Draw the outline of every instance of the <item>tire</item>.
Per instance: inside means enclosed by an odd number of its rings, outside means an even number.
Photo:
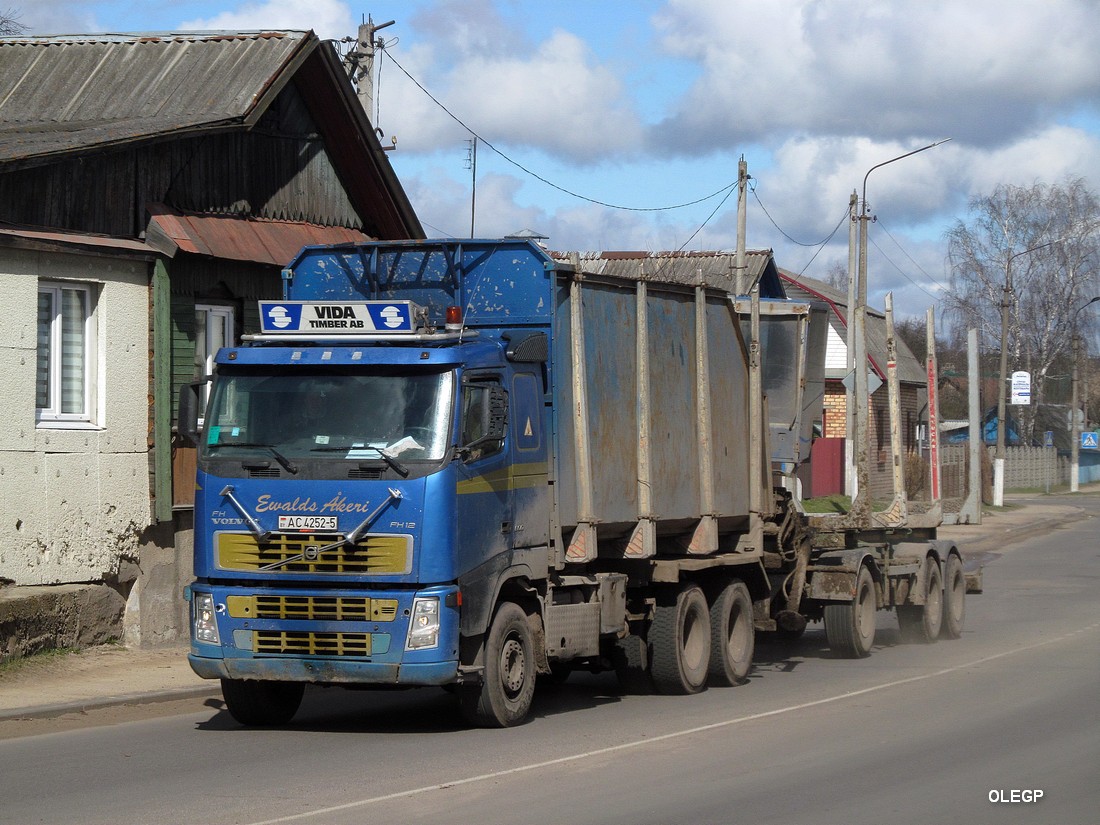
[[[736,580],[724,588],[710,608],[710,660],[708,672],[710,683],[717,686],[734,686],[744,682],[751,668],[755,642],[753,608],[751,597],[744,583]]]
[[[962,562],[959,556],[953,554],[948,557],[944,575],[943,620],[939,637],[947,639],[961,639],[965,617],[966,580]]]
[[[660,693],[672,695],[684,695],[697,693],[705,689],[711,648],[709,613],[704,595],[698,586],[688,585],[680,589],[673,600],[657,605],[649,635],[651,651],[651,674],[655,688]]]
[[[855,596],[851,602],[825,605],[824,618],[827,640],[832,651],[836,654],[846,658],[863,658],[869,655],[874,644],[877,606],[873,578],[867,566],[861,566],[857,579]]]
[[[626,694],[647,695],[652,694],[654,690],[652,679],[648,666],[648,656],[646,640],[638,635],[630,634],[622,638],[616,640],[611,652],[611,656],[617,678],[622,692]]]
[[[485,647],[485,666],[482,683],[478,685],[464,686],[460,695],[462,711],[467,721],[480,727],[499,728],[515,726],[525,721],[532,703],[536,681],[536,664],[531,629],[524,611],[516,603],[504,602],[499,607],[490,628]]]
[[[902,640],[908,643],[926,644],[935,642],[939,636],[943,620],[944,600],[942,581],[939,564],[932,556],[925,559],[927,570],[924,580],[924,596],[925,600],[923,605],[902,605],[897,608],[899,627]]]
[[[305,684],[300,682],[288,682],[260,680],[221,679],[221,686],[224,699],[231,716],[239,723],[246,726],[276,726],[288,723],[298,711],[304,692]]]

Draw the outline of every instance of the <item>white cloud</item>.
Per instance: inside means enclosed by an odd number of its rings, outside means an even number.
[[[357,25],[347,3],[340,0],[268,0],[264,2],[244,4],[231,11],[226,11],[211,17],[193,19],[179,23],[180,30],[257,30],[264,29],[313,30],[323,39],[337,39],[357,34]]]
[[[727,0],[670,0],[655,24],[668,34],[662,43],[671,55],[700,63],[703,73],[658,133],[671,146],[686,146],[668,135],[692,133],[694,150],[785,133],[847,134],[889,139],[915,134],[947,134],[974,144],[993,145],[1033,127],[1041,113],[1071,105],[1078,97],[1100,95],[1100,29],[1093,0],[1031,0],[1009,3],[993,0],[886,3],[876,0],[803,0],[796,9],[791,3],[731,3]]]
[[[81,33],[97,31],[102,28],[97,22],[95,16],[83,0],[36,0],[35,2],[23,5],[7,4],[0,6],[5,11],[11,9],[17,22],[27,27],[26,35],[36,36]]]
[[[603,64],[579,35],[558,29],[542,33],[542,39],[533,43],[501,19],[490,2],[472,3],[443,3],[412,21],[418,36],[434,36],[429,45],[419,40],[408,45],[399,42],[379,57],[382,75],[379,85],[378,123],[389,133],[398,134],[406,151],[423,152],[471,137],[456,120],[500,148],[531,147],[552,156],[583,164],[636,151],[641,145],[641,122],[623,84],[610,66]],[[402,68],[440,103],[435,103],[402,72]]]

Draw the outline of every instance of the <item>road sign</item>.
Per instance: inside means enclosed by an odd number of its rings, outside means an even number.
[[[1044,447],[1049,448],[1054,446],[1053,431],[1045,431],[1044,436]]]
[[[1011,381],[1011,405],[1029,405],[1031,398],[1031,378],[1030,373],[1023,371],[1017,371],[1012,374]]]
[[[1100,449],[1100,443],[1098,443],[1098,433],[1091,431],[1081,432],[1081,448],[1086,449]]]

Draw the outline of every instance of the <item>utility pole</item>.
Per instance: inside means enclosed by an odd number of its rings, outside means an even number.
[[[736,271],[737,275],[736,288],[736,295],[743,295],[747,293],[749,286],[749,280],[747,276],[746,259],[747,187],[748,176],[747,169],[747,163],[742,155],[738,167],[738,199],[736,253]]]
[[[372,18],[368,14],[367,21],[359,26],[356,45],[345,58],[345,62],[349,64],[357,89],[357,95],[364,110],[369,117],[373,117],[373,103],[374,93],[373,76],[375,49],[383,47],[383,42],[375,39],[375,34],[380,30],[394,24],[394,20],[378,25],[374,24]]]
[[[858,193],[853,189],[850,199],[848,282],[848,288],[846,318],[846,374],[853,377],[846,388],[845,411],[846,424],[845,447],[845,494],[853,501],[857,493],[854,453],[855,427],[855,412],[854,373],[855,358],[854,327],[854,312],[856,299],[857,261]]]
[[[477,145],[478,139],[476,135],[468,142],[470,148],[467,160],[468,165],[467,168],[471,169],[472,186],[471,201],[471,210],[470,237],[472,240],[475,236],[476,191],[476,163]]]
[[[1080,338],[1077,325],[1077,319],[1080,311],[1100,300],[1100,296],[1096,296],[1077,309],[1073,316],[1072,329],[1072,399],[1070,411],[1071,419],[1071,464],[1070,491],[1075,493],[1079,491],[1079,456],[1082,428],[1079,424],[1078,412],[1079,394],[1078,376],[1080,353]],[[1087,425],[1087,382],[1086,380],[1084,421]]]

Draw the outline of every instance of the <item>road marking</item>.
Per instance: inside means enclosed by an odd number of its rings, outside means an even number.
[[[663,742],[833,703],[950,674],[990,662],[1068,640],[1078,635],[1100,628],[1100,621],[1051,639],[1042,641],[1024,647],[998,653],[922,675],[910,677],[816,700],[633,741],[503,770],[363,799],[277,818],[254,822],[248,825],[276,825],[298,821],[388,801],[412,797],[428,793],[496,779],[609,754],[635,749]]]

